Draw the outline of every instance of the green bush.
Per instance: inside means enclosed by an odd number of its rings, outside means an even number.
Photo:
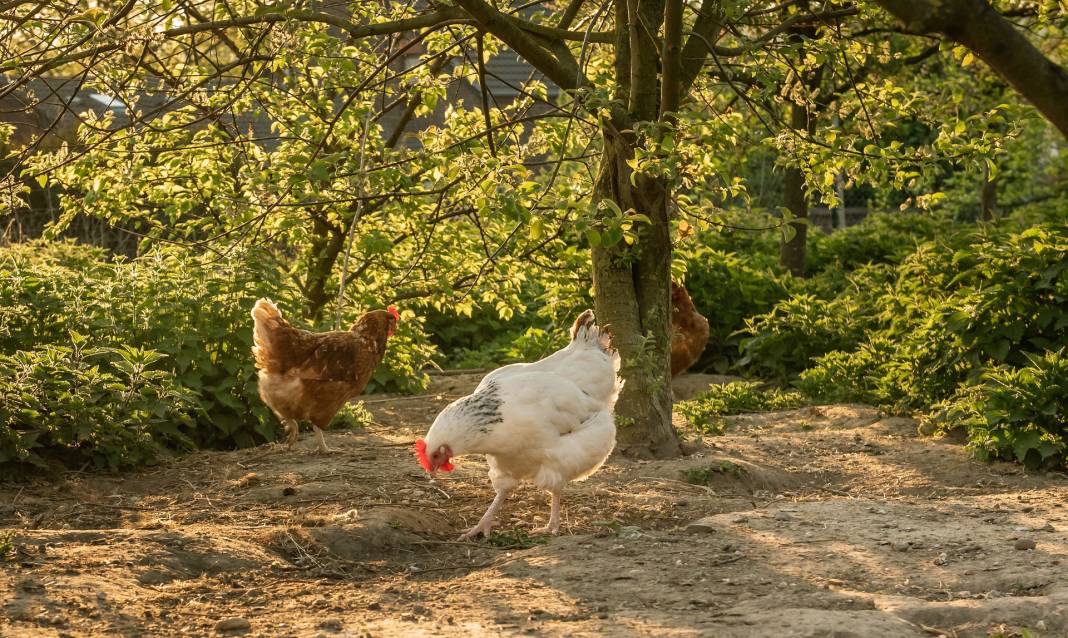
[[[760,383],[744,381],[712,386],[692,399],[676,403],[675,408],[693,428],[703,433],[722,434],[726,424],[721,417],[745,413],[790,409],[809,404],[808,400],[797,391],[785,391],[774,388],[765,390]]]
[[[737,365],[751,374],[781,380],[792,378],[812,365],[818,357],[833,351],[851,349],[864,340],[866,335],[878,322],[879,306],[876,302],[879,295],[892,281],[895,272],[889,265],[872,265],[863,267],[845,277],[842,291],[828,299],[804,291],[819,288],[811,283],[796,286],[795,294],[777,303],[769,312],[746,319],[744,334],[750,335],[739,342],[742,356]]]
[[[122,466],[154,461],[168,449],[192,449],[195,445],[193,438],[199,414],[200,396],[178,385],[173,374],[154,365],[165,358],[158,352],[127,347],[114,349],[85,347],[88,337],[73,332],[69,346],[48,345],[33,350],[0,356],[0,469],[11,469],[14,463],[26,462],[44,467],[50,459],[74,465],[89,463],[96,467],[116,469]]]
[[[786,297],[794,279],[778,266],[776,255],[767,253],[739,254],[699,245],[680,254],[679,260],[685,273],[685,284],[698,311],[708,319],[710,328],[709,340],[703,356],[692,369],[696,371],[711,368],[722,373],[734,365],[739,356],[738,346],[743,337],[738,331],[748,317],[767,312],[778,302]]]
[[[274,439],[278,427],[258,396],[251,353],[251,322],[249,311],[256,299],[281,288],[257,253],[247,253],[217,264],[161,250],[141,259],[108,261],[101,250],[69,243],[34,242],[5,248],[5,259],[0,260],[0,303],[7,311],[0,326],[0,352],[9,354],[51,346],[69,346],[72,333],[86,335],[88,348],[143,348],[166,357],[161,363],[177,385],[196,396],[198,426],[189,433],[196,447],[245,446]]]
[[[943,430],[964,427],[967,431],[970,443],[982,458],[999,458],[1018,461],[1032,468],[1063,463],[1068,455],[1068,359],[1062,350],[1047,352],[1041,357],[1030,355],[1028,364],[1021,367],[997,366],[985,371],[978,379],[959,388],[953,396],[936,406],[928,418]]]
[[[865,401],[902,411],[934,411],[939,422],[965,425],[976,448],[985,455],[1016,459],[1028,463],[1064,461],[1063,406],[1056,399],[1064,393],[1063,360],[1057,352],[1068,342],[1068,224],[1046,223],[1014,233],[1012,224],[960,231],[943,242],[925,244],[894,269],[895,280],[880,289],[851,290],[824,304],[823,310],[836,326],[844,319],[835,309],[844,305],[870,311],[858,342],[826,351],[798,376],[797,385],[805,394],[816,399]],[[760,347],[773,352],[764,342],[811,338],[810,350],[826,347],[818,332],[781,334],[805,319],[784,311],[751,321]],[[809,314],[819,316],[818,303]]]
[[[954,229],[952,220],[946,215],[895,212],[871,213],[856,225],[827,234],[820,232],[812,233],[807,262],[808,273],[818,273],[830,270],[840,271],[850,271],[867,264],[897,264],[913,253],[919,244],[950,234]]]

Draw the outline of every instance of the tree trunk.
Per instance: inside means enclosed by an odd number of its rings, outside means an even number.
[[[652,223],[641,228],[639,241],[635,245],[595,246],[592,253],[595,305],[598,321],[609,326],[622,361],[620,374],[625,384],[616,406],[618,431],[617,452],[628,455],[661,457],[678,455],[681,451],[678,438],[671,425],[670,348],[670,306],[669,287],[671,248],[667,201],[669,186],[662,180],[638,176],[634,186],[631,182],[631,170],[626,161],[634,156],[634,141],[631,132],[619,133],[606,126],[604,148],[594,198],[614,201],[624,211],[630,209],[648,216]]]
[[[796,276],[803,276],[805,271],[809,211],[806,198],[804,176],[799,166],[791,165],[786,168],[784,178],[784,204],[794,218],[798,220],[790,223],[793,230],[793,236],[788,239],[784,238],[780,246],[780,264]],[[808,114],[805,105],[791,104],[790,127],[802,134],[809,130]]]
[[[308,270],[303,289],[305,300],[305,318],[311,321],[317,321],[322,318],[323,310],[332,297],[326,290],[331,274],[344,245],[345,234],[340,232],[320,217],[314,217],[312,221],[315,234],[307,251]]]

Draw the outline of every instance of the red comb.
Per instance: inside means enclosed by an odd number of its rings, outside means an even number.
[[[432,471],[431,464],[426,452],[426,443],[424,439],[420,439],[415,442],[414,451],[421,466],[428,472]]]
[[[387,312],[393,316],[395,320],[399,323],[399,314],[395,307],[393,306],[389,306],[387,310]]]

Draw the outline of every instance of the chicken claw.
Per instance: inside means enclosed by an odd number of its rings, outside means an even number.
[[[495,523],[494,519],[489,521],[480,521],[480,523],[474,527],[470,529],[460,536],[458,540],[464,541],[473,540],[481,533],[484,537],[488,537],[491,530]]]
[[[508,494],[508,490],[502,490],[497,492],[495,497],[491,504],[482,517],[477,525],[460,536],[459,540],[471,540],[481,534],[487,538],[493,526],[496,524],[496,514],[506,499]]]

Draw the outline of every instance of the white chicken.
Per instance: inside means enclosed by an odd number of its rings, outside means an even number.
[[[512,489],[525,480],[552,493],[549,523],[535,532],[557,534],[560,526],[561,493],[568,482],[589,477],[604,463],[615,445],[614,405],[622,384],[617,375],[620,363],[619,354],[612,350],[608,331],[596,325],[593,311],[585,310],[571,327],[571,342],[566,347],[537,362],[507,365],[486,375],[472,394],[451,403],[438,415],[425,438],[416,442],[416,453],[422,466],[433,476],[438,470],[452,471],[451,458],[468,454],[485,454],[490,468],[489,477],[496,496],[478,524],[462,535],[462,540],[490,534],[498,511]]]

